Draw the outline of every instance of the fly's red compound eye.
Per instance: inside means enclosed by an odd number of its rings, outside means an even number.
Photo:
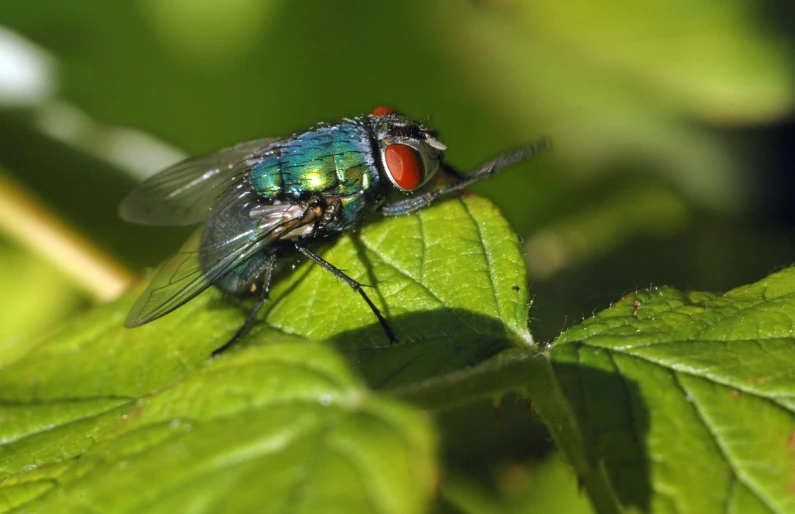
[[[406,145],[398,144],[392,144],[387,146],[384,153],[387,170],[394,181],[394,183],[404,190],[412,191],[418,188],[421,184],[423,180],[423,165],[422,160],[417,150]]]
[[[374,109],[372,114],[375,116],[381,116],[390,114],[394,114],[396,111],[390,107],[384,106],[379,106]]]

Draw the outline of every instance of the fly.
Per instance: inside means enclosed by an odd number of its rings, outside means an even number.
[[[422,209],[443,195],[460,190],[504,168],[531,157],[548,147],[547,139],[500,155],[466,176],[443,162],[445,147],[427,127],[383,106],[372,113],[332,125],[320,124],[304,132],[283,138],[253,140],[200,157],[187,159],[147,179],[124,199],[119,211],[123,220],[148,225],[201,225],[195,237],[191,238],[176,255],[166,261],[132,308],[124,324],[133,328],[167,315],[212,285],[232,295],[250,294],[258,290],[260,297],[235,335],[215,353],[223,351],[248,331],[268,297],[275,265],[285,253],[297,251],[343,281],[361,296],[377,319],[390,342],[397,342],[392,328],[358,282],[308,248],[307,243],[345,233],[358,225],[373,210],[384,216],[404,215]],[[456,179],[452,184],[422,193],[417,193],[440,169]],[[387,204],[386,199],[394,190],[411,196]]]

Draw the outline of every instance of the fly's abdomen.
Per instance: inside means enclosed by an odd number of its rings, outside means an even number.
[[[232,196],[218,198],[214,204],[214,215],[208,219],[203,229],[198,253],[199,263],[204,274],[209,275],[216,266],[231,267],[212,283],[226,292],[237,295],[247,292],[263,272],[268,256],[266,251],[256,252],[238,264],[232,263],[228,266],[224,266],[230,254],[230,248],[239,244],[241,239],[256,240],[259,236],[257,229],[259,221],[250,215],[251,210],[266,201],[259,198],[245,186],[237,189]]]
[[[377,185],[379,175],[374,162],[372,145],[366,127],[354,122],[345,122],[334,126],[316,128],[285,141],[253,168],[249,175],[249,180],[256,193],[271,199],[296,199],[305,198],[318,193],[345,196],[368,191]]]

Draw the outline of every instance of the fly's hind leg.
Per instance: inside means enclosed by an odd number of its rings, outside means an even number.
[[[366,294],[361,284],[347,275],[342,271],[313,252],[300,244],[296,243],[295,247],[298,251],[341,280],[355,291],[362,297],[378,320],[382,328],[390,343],[396,343],[397,339],[387,321],[375,305]]]
[[[232,338],[219,348],[214,351],[212,355],[216,356],[223,352],[233,345],[233,344],[247,333],[255,321],[258,313],[268,299],[272,279],[273,271],[276,261],[276,255],[270,255],[266,263],[264,273],[263,286],[261,290],[260,297],[247,316],[245,321]]]

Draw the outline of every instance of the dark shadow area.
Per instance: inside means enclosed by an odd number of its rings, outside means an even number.
[[[643,512],[650,512],[652,489],[649,466],[649,453],[645,443],[649,428],[649,416],[648,409],[636,383],[619,374],[592,368],[579,364],[579,352],[586,347],[580,343],[571,343],[553,350],[553,367],[562,391],[574,412],[584,440],[587,456],[592,467],[604,467],[619,500],[624,507],[634,507]],[[565,359],[555,359],[555,352],[566,354]],[[671,444],[675,444],[677,434],[671,434]],[[593,352],[608,353],[604,350],[589,348]]]
[[[398,339],[398,344],[388,345],[377,323],[355,330],[341,333],[330,340],[350,361],[364,377],[370,387],[375,389],[400,386],[423,380],[478,364],[513,345],[512,338],[500,321],[460,309],[442,309],[434,311],[409,313],[389,319]]]
[[[339,333],[326,341],[346,357],[372,389],[391,388],[406,385],[479,364],[497,354],[518,344],[515,335],[507,331],[500,320],[461,309],[440,309],[432,311],[409,313],[388,319],[399,341],[390,345],[374,316],[372,323],[357,329]],[[238,309],[241,315],[241,325],[256,299],[252,297],[239,298],[214,291],[215,296],[208,301],[207,308],[213,310]],[[249,333],[232,347],[264,344],[268,344],[268,338],[275,328],[269,326],[265,320],[269,307],[267,303]]]
[[[528,408],[527,399],[517,394],[508,394],[496,406],[491,400],[481,400],[465,406],[436,413],[436,420],[442,434],[441,449],[446,468],[452,468],[470,478],[490,485],[495,489],[499,489],[496,472],[499,467],[509,465],[520,465],[542,459],[555,448],[545,424]],[[572,481],[577,479],[572,472]]]
[[[788,0],[765,0],[760,4],[764,6],[763,12],[766,13],[764,17],[768,24],[767,26],[771,28],[777,32],[776,36],[787,39],[791,41],[795,38],[795,30],[792,29],[795,27],[795,3]]]

